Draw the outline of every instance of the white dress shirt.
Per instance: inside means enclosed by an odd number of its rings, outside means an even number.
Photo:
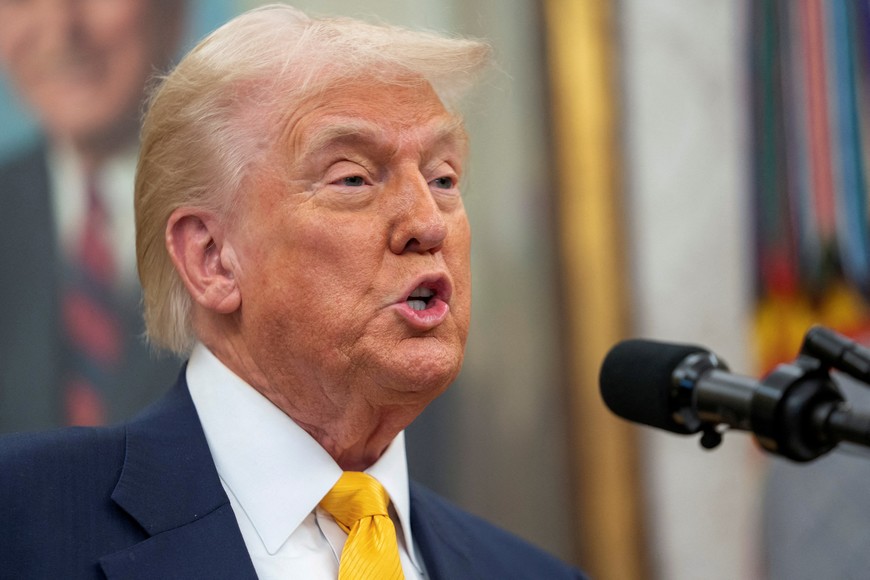
[[[134,185],[138,151],[136,145],[117,151],[102,164],[94,177],[102,201],[109,215],[111,247],[118,274],[116,282],[119,290],[126,292],[138,291],[138,280],[135,249]],[[68,254],[79,249],[79,239],[87,210],[86,176],[79,157],[71,147],[56,144],[48,152],[47,161],[58,246],[62,254],[72,263],[76,257]]]
[[[203,344],[197,344],[190,358],[186,373],[188,385],[222,484],[227,494],[258,577],[264,580],[295,578],[336,580],[338,572],[339,559],[347,536],[329,514],[317,505],[342,475],[342,470],[328,453],[305,431],[266,398],[227,368]],[[425,572],[411,536],[408,479],[403,433],[400,433],[377,462],[366,471],[380,482],[388,492],[392,503],[390,511],[396,530],[402,566],[407,580],[425,578]]]

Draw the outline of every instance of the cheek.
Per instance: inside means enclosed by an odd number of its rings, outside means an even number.
[[[471,237],[469,224],[464,217],[458,221],[453,230],[445,248],[449,268],[453,277],[455,286],[454,304],[453,309],[457,324],[466,334],[470,323],[471,307]]]
[[[264,288],[270,296],[296,319],[337,320],[344,317],[351,317],[369,291],[380,266],[384,246],[374,227],[357,220],[332,219],[328,216],[309,215],[298,213],[266,232],[246,244],[247,269],[252,275],[243,289],[265,301]]]
[[[461,276],[468,281],[470,280],[471,240],[471,235],[469,223],[463,216],[456,219],[451,228],[445,243],[444,251],[451,268],[456,270],[452,274],[457,277]]]
[[[354,281],[354,275],[372,271],[379,266],[387,247],[386,225],[380,221],[361,214],[321,212],[314,211],[295,220],[293,245],[298,251],[299,258],[306,261],[323,273],[330,272],[349,283]]]

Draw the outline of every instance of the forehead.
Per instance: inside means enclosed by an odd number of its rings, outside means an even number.
[[[399,146],[404,143],[412,143],[424,148],[440,146],[452,146],[464,153],[467,138],[461,118],[447,110],[433,89],[428,84],[421,83],[410,85],[398,85],[380,84],[333,89],[307,101],[288,115],[285,130],[287,141],[297,155],[303,157],[337,144],[386,145]]]

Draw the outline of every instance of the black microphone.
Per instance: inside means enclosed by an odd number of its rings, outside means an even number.
[[[794,363],[780,365],[761,381],[730,373],[724,361],[703,347],[643,340],[627,340],[616,345],[606,356],[600,371],[600,388],[605,404],[617,415],[627,420],[681,434],[704,433],[701,444],[712,449],[721,441],[720,425],[753,433],[763,448],[796,461],[809,461],[829,451],[842,440],[870,446],[870,414],[853,412],[843,398],[821,361],[804,353]]]

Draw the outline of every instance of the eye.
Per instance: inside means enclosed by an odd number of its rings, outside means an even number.
[[[357,175],[352,175],[354,176],[349,176],[339,179],[337,183],[344,186],[353,187],[360,187],[366,185],[366,181],[364,177]]]
[[[430,184],[437,188],[442,189],[453,189],[456,185],[456,181],[454,177],[448,176],[443,176],[435,179],[430,182]]]

